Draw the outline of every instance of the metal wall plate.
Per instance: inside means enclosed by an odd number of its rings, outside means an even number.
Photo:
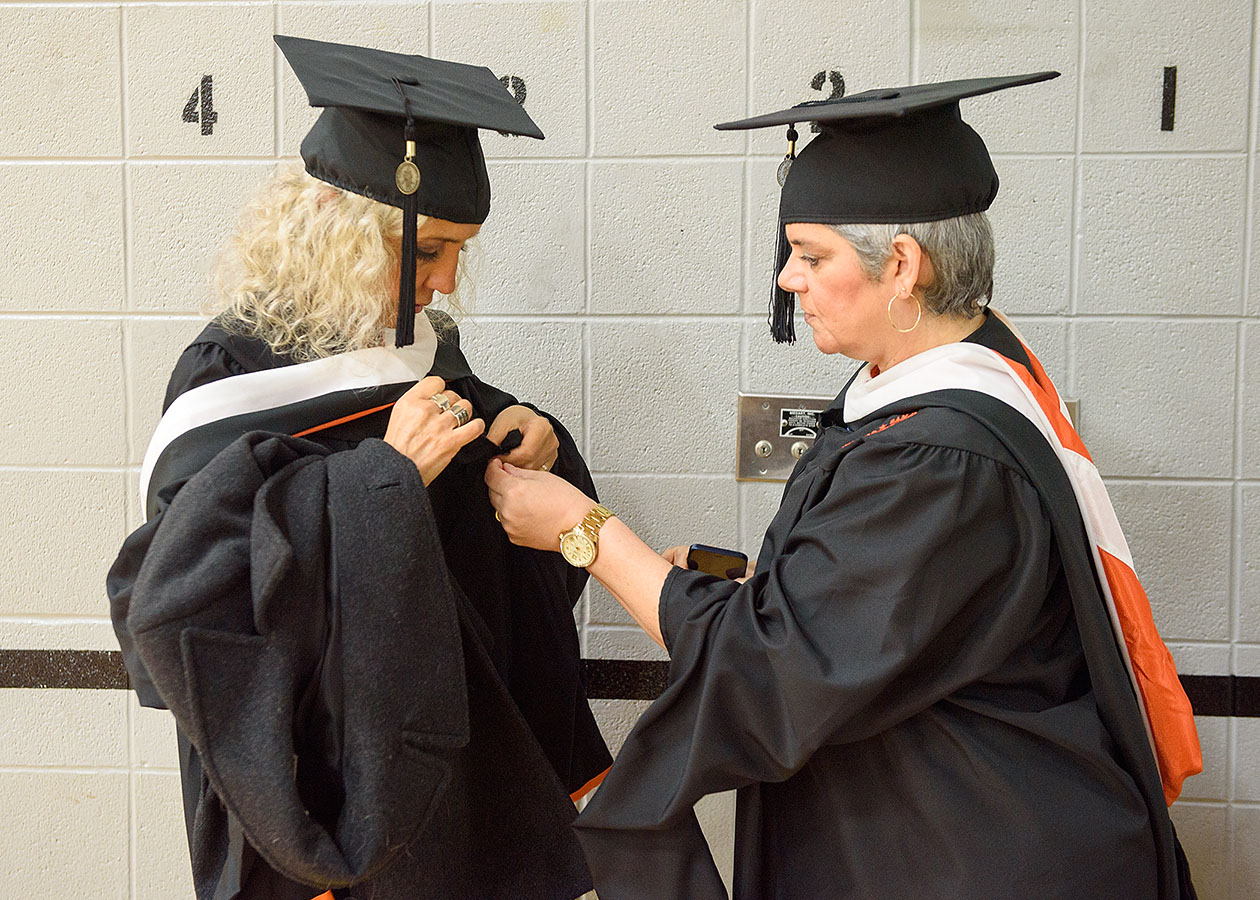
[[[818,432],[817,417],[832,403],[833,397],[786,395],[769,396],[739,393],[737,407],[737,444],[736,481],[782,482],[787,480],[800,454],[811,446]]]
[[[747,394],[740,392],[737,403],[737,446],[736,481],[785,482],[790,475],[800,453],[811,446],[817,434],[817,416],[828,407],[834,398],[796,395],[767,395]],[[1064,398],[1073,427],[1079,429],[1079,400]]]

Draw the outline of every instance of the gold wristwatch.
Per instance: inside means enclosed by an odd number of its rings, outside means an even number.
[[[559,535],[561,553],[566,561],[575,567],[584,568],[590,566],[595,561],[598,551],[598,532],[605,522],[615,514],[603,506],[597,503],[577,525]]]

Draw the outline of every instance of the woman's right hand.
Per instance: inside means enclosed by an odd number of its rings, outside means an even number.
[[[679,545],[659,552],[661,556],[672,565],[685,569],[688,568],[687,556],[690,550],[690,545]]]
[[[485,422],[476,417],[461,426],[453,413],[442,409],[432,398],[439,393],[444,394],[452,409],[458,406],[472,413],[471,404],[453,391],[444,390],[445,382],[439,376],[427,376],[400,397],[391,413],[384,440],[415,463],[425,485],[429,485],[445,468],[462,447],[485,432]]]
[[[688,557],[690,550],[690,545],[679,545],[659,552],[661,556],[672,565],[689,570]],[[742,584],[755,573],[756,561],[751,559],[747,565],[744,577],[733,579]]]

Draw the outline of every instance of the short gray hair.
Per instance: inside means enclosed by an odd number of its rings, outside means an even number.
[[[935,277],[933,282],[924,288],[922,300],[928,311],[940,316],[969,318],[978,314],[983,303],[992,299],[995,252],[992,229],[986,214],[980,212],[936,221],[905,224],[845,224],[828,226],[852,245],[868,278],[877,279],[891,255],[894,238],[903,233],[917,241],[931,261]]]

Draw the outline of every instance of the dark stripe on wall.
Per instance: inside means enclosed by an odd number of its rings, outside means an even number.
[[[129,683],[120,652],[92,650],[11,650],[0,650],[0,688],[107,689],[127,689]],[[586,658],[582,666],[590,699],[651,700],[660,695],[667,685],[668,662]],[[1197,716],[1260,717],[1260,677],[1224,675],[1181,675],[1181,681]]]
[[[52,650],[0,650],[0,688],[122,689],[129,687],[128,675],[123,665],[121,652],[115,651]]]
[[[668,682],[668,662],[637,661],[606,659],[583,659],[582,664],[588,699],[599,699],[653,700],[663,692]]]

